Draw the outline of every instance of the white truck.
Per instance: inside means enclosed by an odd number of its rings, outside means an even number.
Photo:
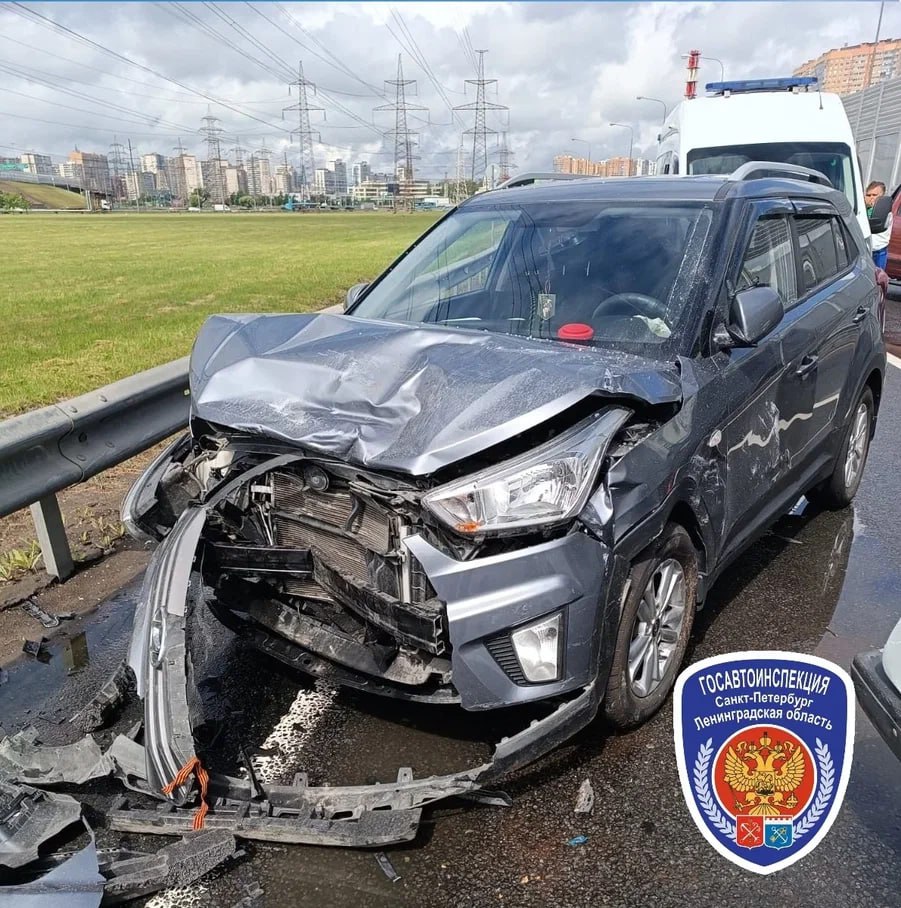
[[[859,162],[851,128],[839,95],[818,91],[814,77],[791,77],[786,78],[710,83],[706,87],[711,96],[682,101],[667,117],[659,140],[656,175],[728,174],[750,161],[766,161],[803,166],[823,173],[833,185],[848,197],[865,237],[870,236]]]

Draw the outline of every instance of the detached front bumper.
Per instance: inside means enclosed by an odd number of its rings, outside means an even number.
[[[416,834],[422,808],[442,798],[470,794],[549,752],[592,721],[597,712],[605,678],[594,678],[591,660],[604,618],[589,630],[587,623],[606,611],[595,582],[612,561],[603,555],[590,571],[581,559],[600,554],[593,539],[577,534],[528,550],[532,556],[487,558],[477,571],[454,569],[452,558],[443,563],[412,537],[411,549],[430,561],[438,589],[451,594],[447,610],[454,615],[452,639],[461,652],[460,670],[472,700],[483,708],[500,705],[498,696],[512,696],[520,690],[504,673],[484,644],[484,634],[559,607],[569,608],[570,645],[566,649],[567,666],[577,668],[554,687],[554,693],[571,695],[554,712],[498,744],[490,762],[455,774],[414,779],[411,770],[402,767],[395,782],[359,787],[308,787],[302,778],[293,786],[255,785],[250,780],[211,775],[209,826],[232,829],[237,836],[286,842],[373,846],[411,840]],[[188,703],[188,683],[193,671],[185,631],[193,600],[195,561],[207,511],[215,502],[186,510],[157,550],[145,576],[129,658],[145,708],[145,751],[148,788],[162,796],[162,789],[197,756]],[[113,826],[121,830],[178,835],[191,829],[192,782],[188,781],[172,793],[167,811],[121,810],[114,815]],[[542,580],[537,573],[543,563],[554,564]],[[502,597],[504,589],[511,592],[491,609],[491,597]],[[533,698],[528,687],[515,703]],[[519,571],[519,584],[511,584],[510,571]]]

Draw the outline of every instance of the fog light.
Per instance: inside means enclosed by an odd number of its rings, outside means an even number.
[[[517,630],[511,633],[511,640],[524,675],[529,682],[546,682],[558,679],[560,670],[560,653],[562,614],[558,612],[553,615]]]

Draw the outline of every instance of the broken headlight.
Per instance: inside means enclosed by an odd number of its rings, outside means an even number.
[[[459,533],[472,534],[522,529],[563,522],[573,518],[581,512],[593,488],[605,449],[604,441],[595,428],[601,416],[593,416],[532,451],[467,477],[436,488],[423,497],[422,502],[437,518]]]

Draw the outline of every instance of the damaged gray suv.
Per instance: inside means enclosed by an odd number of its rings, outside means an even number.
[[[195,752],[184,689],[191,676],[188,615],[204,608],[274,657],[327,682],[408,700],[486,710],[545,699],[554,711],[505,745],[505,768],[544,752],[603,710],[620,727],[646,721],[668,696],[686,651],[695,613],[722,570],[804,493],[833,508],[849,504],[859,485],[876,420],[885,366],[879,291],[867,246],[845,197],[812,171],[749,163],[730,176],[554,182],[479,194],[437,222],[377,279],[350,291],[345,314],[215,316],[204,323],[191,353],[191,430],[150,467],[125,501],[124,518],[132,533],[162,539],[146,576],[130,657],[147,711],[145,731],[150,781],[162,788]]]

